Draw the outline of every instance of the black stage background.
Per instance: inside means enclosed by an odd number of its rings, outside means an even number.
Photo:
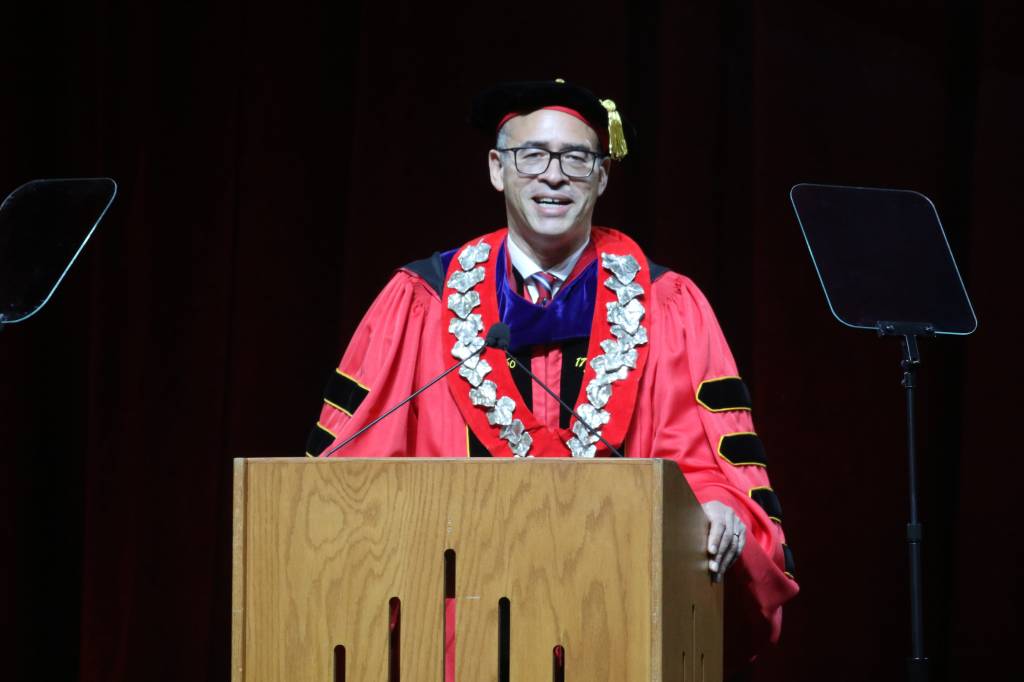
[[[115,206],[47,311],[0,334],[3,564],[4,668],[27,680],[227,680],[229,671],[230,479],[233,456],[300,455],[326,379],[358,319],[393,267],[503,224],[503,204],[486,181],[484,141],[464,125],[468,96],[495,80],[561,76],[615,99],[643,133],[633,155],[615,171],[597,221],[628,229],[657,260],[692,276],[712,300],[755,397],[755,417],[770,453],[803,591],[786,613],[782,644],[765,657],[756,680],[898,680],[907,648],[904,427],[897,342],[843,328],[829,315],[787,199],[788,187],[800,181],[913,188],[935,198],[982,323],[973,338],[925,341],[921,428],[928,650],[943,681],[995,676],[1001,652],[1015,647],[1021,606],[1015,472],[1020,460],[1016,319],[1024,75],[1019,58],[1024,16],[1017,2],[585,2],[533,7],[506,3],[472,10],[430,3],[240,2],[155,4],[96,1],[8,4],[0,31],[4,84],[0,102],[0,188],[5,192],[34,177],[110,175],[122,184]]]

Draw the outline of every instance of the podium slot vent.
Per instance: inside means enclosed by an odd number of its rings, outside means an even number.
[[[691,619],[690,626],[691,640],[690,644],[691,660],[691,665],[694,669],[691,675],[691,679],[696,679],[697,675],[696,666],[696,657],[697,647],[696,638],[697,634],[696,613],[696,604],[691,603]]]
[[[334,682],[345,682],[345,647],[339,644],[335,646],[333,651],[334,657]]]
[[[446,599],[455,597],[455,580],[456,556],[455,551],[451,549],[447,549],[444,553],[444,591]]]
[[[510,602],[507,597],[502,597],[498,603],[498,682],[509,682],[510,675]]]
[[[444,682],[455,682],[456,611],[455,583],[456,559],[455,550],[447,549],[444,553],[444,617],[443,621],[444,631]]]
[[[389,601],[389,622],[388,645],[388,682],[400,682],[400,641],[401,619],[401,600],[397,597],[392,597]]]
[[[553,682],[564,682],[565,678],[565,653],[562,645],[556,645],[553,650]]]

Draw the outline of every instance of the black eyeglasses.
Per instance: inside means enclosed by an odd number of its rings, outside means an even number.
[[[592,174],[597,163],[604,155],[586,150],[568,150],[560,152],[554,152],[540,147],[496,148],[500,152],[513,152],[516,169],[519,173],[525,175],[541,175],[547,171],[553,158],[557,158],[561,171],[565,176],[575,179],[583,179],[588,177]]]

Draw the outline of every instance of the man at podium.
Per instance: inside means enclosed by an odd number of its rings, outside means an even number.
[[[504,195],[508,226],[399,269],[365,315],[326,388],[321,415],[306,444],[309,456],[546,457],[653,457],[675,460],[709,517],[708,568],[717,581],[728,571],[728,657],[733,663],[748,659],[766,642],[778,639],[782,605],[798,591],[781,524],[781,507],[767,476],[765,453],[751,423],[751,401],[709,303],[691,280],[652,262],[624,232],[592,225],[593,211],[608,182],[612,163],[626,155],[632,133],[614,103],[559,80],[503,84],[479,94],[473,102],[471,122],[495,142],[488,154],[491,184]],[[338,445],[459,360],[465,363],[434,388],[335,452]],[[509,356],[484,344],[485,333],[500,321],[510,328]],[[575,409],[578,419],[544,390],[543,382]],[[520,362],[528,363],[539,382],[527,375]]]

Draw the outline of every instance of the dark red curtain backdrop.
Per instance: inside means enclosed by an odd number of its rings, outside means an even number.
[[[229,670],[230,480],[233,456],[301,455],[324,382],[362,313],[394,267],[504,223],[502,200],[487,184],[484,141],[464,125],[469,95],[497,79],[565,77],[615,99],[642,133],[628,161],[615,168],[597,219],[631,232],[657,260],[694,277],[715,306],[753,393],[758,427],[768,447],[804,592],[786,612],[782,643],[765,657],[756,680],[899,680],[907,651],[904,427],[897,344],[839,326],[826,307],[787,198],[790,185],[802,181],[910,188],[931,195],[939,209],[982,323],[974,337],[925,342],[921,430],[928,649],[940,680],[993,678],[1019,637],[1021,544],[1016,515],[1020,453],[1018,312],[1024,71],[1020,58],[1024,14],[1013,0],[986,2],[612,2],[467,5],[407,2],[271,2],[141,3],[98,1],[6,4],[0,28],[0,193],[33,178],[108,175],[121,183],[118,200],[48,310],[0,333],[0,516],[6,560],[2,562],[3,668],[23,680],[228,680]]]

